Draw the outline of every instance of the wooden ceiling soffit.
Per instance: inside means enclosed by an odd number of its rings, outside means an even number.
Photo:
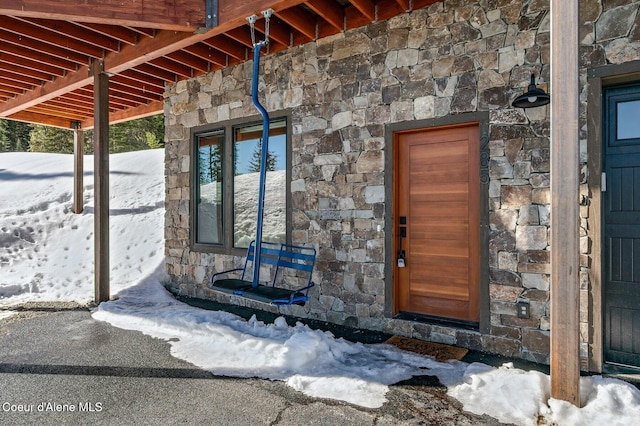
[[[143,1],[101,0],[100,2],[81,0],[3,0],[0,4],[0,15],[28,17],[115,25],[132,27],[155,28],[167,30],[191,32],[205,26],[206,16],[206,0],[165,0]]]

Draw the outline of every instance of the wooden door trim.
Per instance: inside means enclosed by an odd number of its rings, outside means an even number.
[[[394,273],[395,267],[395,257],[397,240],[394,227],[397,210],[395,203],[396,191],[394,186],[397,181],[397,134],[422,129],[443,129],[449,127],[455,127],[466,126],[474,124],[478,125],[480,140],[479,152],[480,184],[479,200],[480,204],[480,239],[479,262],[480,266],[479,301],[479,331],[486,334],[490,333],[489,284],[489,226],[488,222],[489,210],[488,188],[489,184],[489,154],[488,150],[489,136],[489,112],[476,112],[448,116],[431,119],[389,124],[385,128],[385,169],[392,172],[386,174],[385,179],[386,198],[387,202],[385,206],[385,248],[385,317],[393,318],[398,312],[398,301],[396,295],[396,286]]]
[[[587,70],[587,85],[588,89],[587,100],[587,145],[588,159],[587,164],[588,174],[587,183],[590,195],[587,222],[589,229],[589,236],[592,242],[589,269],[590,292],[588,311],[589,324],[588,361],[587,370],[594,372],[602,372],[604,365],[604,328],[603,269],[604,265],[603,258],[603,202],[601,194],[601,178],[604,152],[603,125],[602,121],[603,113],[602,97],[604,89],[608,86],[630,82],[640,81],[640,61],[635,61],[622,64],[604,66]]]

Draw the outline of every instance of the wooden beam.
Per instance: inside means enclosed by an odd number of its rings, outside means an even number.
[[[159,114],[163,113],[164,107],[164,101],[158,101],[156,102],[151,102],[145,105],[141,105],[141,106],[124,110],[112,112],[109,115],[109,121],[110,125],[134,119],[137,119]],[[82,120],[81,125],[84,130],[91,129],[94,127],[93,119]]]
[[[305,2],[304,0],[256,0],[248,1],[226,0],[219,0],[219,27],[223,27],[230,24],[230,28],[237,27],[246,23],[246,17],[250,16],[254,14],[261,17],[261,12],[269,8],[273,9],[276,14],[280,11],[286,9],[299,5]]]
[[[71,126],[72,120],[66,119],[62,117],[54,116],[27,111],[22,111],[13,115],[5,118],[6,119],[23,122],[47,125],[48,126],[66,129],[68,130]]]
[[[33,18],[29,19],[21,18],[23,21],[39,27],[45,29],[55,32],[66,37],[72,37],[77,40],[79,40],[104,49],[108,51],[118,51],[120,47],[119,45],[119,41],[115,39],[91,30],[91,29],[82,27],[69,22],[49,19],[37,19]]]
[[[198,71],[204,72],[208,72],[210,67],[208,61],[203,59],[184,50],[178,50],[180,51],[173,52],[167,55],[167,57],[174,61]]]
[[[74,181],[73,200],[72,211],[76,214],[82,213],[84,200],[83,187],[84,159],[84,132],[80,127],[79,123],[74,123],[73,129],[74,133]]]
[[[276,20],[272,18],[270,24],[270,33],[269,35],[271,43],[276,42],[288,48],[291,44],[291,34],[289,30],[282,23],[284,22],[273,22]],[[261,33],[265,35],[266,29],[266,21],[263,19],[257,21],[255,25],[255,29]],[[264,39],[264,37],[257,37],[259,39]]]
[[[375,5],[372,0],[350,0],[353,6],[357,9],[366,17],[372,22],[375,18]],[[408,0],[403,0],[406,1],[408,4]]]
[[[409,11],[411,8],[411,4],[410,0],[396,0],[396,1],[405,11]]]
[[[136,79],[131,78],[127,76],[123,73],[111,77],[111,81],[119,84],[122,86],[130,87],[131,88],[142,93],[150,93],[156,96],[162,97],[164,92],[164,88],[157,87],[156,85],[151,85],[143,83]]]
[[[182,0],[178,2],[171,0],[137,1],[107,0],[96,1],[76,0],[3,0],[0,6],[0,15],[17,16],[115,25],[165,29],[175,31],[192,31],[205,26],[205,0]]]
[[[62,34],[39,25],[34,24],[28,20],[21,20],[8,17],[3,17],[2,28],[19,36],[23,40],[26,38],[34,40],[41,43],[46,50],[48,45],[67,49],[77,53],[95,58],[101,58],[103,55],[103,49],[95,45],[89,44],[84,40],[81,41],[69,35]]]
[[[204,44],[218,50],[219,51],[234,58],[245,61],[247,57],[247,51],[245,46],[228,37],[224,35],[220,35],[203,41]]]
[[[301,7],[281,11],[277,13],[277,16],[289,25],[312,40],[316,39],[316,28],[317,20],[316,16]]]
[[[5,49],[8,46],[3,46],[3,52],[0,52],[0,62],[39,72],[49,74],[53,77],[65,75],[65,67],[56,67],[42,62],[42,60],[35,58],[26,57],[22,55],[15,55],[7,53]],[[15,50],[22,52],[18,47]]]
[[[344,31],[344,12],[340,6],[332,0],[311,0],[304,3],[317,14],[319,15],[331,25],[339,31]]]
[[[203,43],[197,43],[197,44],[190,46],[184,48],[185,51],[190,53],[211,63],[224,67],[227,63],[227,56],[224,54],[208,46]]]
[[[34,78],[40,81],[40,83],[44,81],[48,81],[52,80],[51,76],[45,72],[40,71],[22,67],[16,65],[12,63],[7,63],[3,62],[0,57],[0,71],[2,71],[17,74]],[[5,74],[0,74],[1,75]]]
[[[17,46],[21,49],[26,49],[41,53],[48,57],[55,57],[61,59],[70,61],[76,64],[86,64],[87,60],[87,56],[70,49],[59,47],[55,45],[51,45],[35,39],[6,31],[4,30],[0,30],[0,40]],[[47,59],[43,62],[49,62]]]
[[[579,146],[579,72],[578,59],[579,33],[579,0],[551,0],[551,197],[551,334],[550,347],[551,397],[580,406],[579,381],[580,377],[579,332],[579,313],[580,309],[579,286]]]
[[[14,57],[18,57],[33,61],[38,64],[42,64],[42,71],[48,68],[59,68],[62,70],[51,73],[55,75],[65,75],[65,70],[73,72],[77,71],[78,65],[70,60],[53,56],[41,51],[43,46],[36,41],[32,40],[30,44],[35,44],[35,49],[26,48],[20,44],[20,39],[18,36],[4,32],[6,34],[8,34],[14,43],[2,43],[2,52],[7,53]],[[2,33],[0,29],[0,41],[3,40]],[[62,52],[62,49],[57,50]]]
[[[109,79],[100,61],[93,61],[91,67],[94,91],[94,239],[95,251],[94,255],[95,275],[95,302],[100,303],[110,299],[109,238],[109,117],[108,113],[109,89]]]
[[[137,33],[125,27],[83,22],[76,22],[73,24],[88,29],[102,35],[115,39],[123,44],[133,45],[137,43],[139,38]]]

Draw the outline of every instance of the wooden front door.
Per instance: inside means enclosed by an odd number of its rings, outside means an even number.
[[[605,151],[604,170],[606,174],[606,187],[603,187],[604,213],[604,358],[606,362],[640,367],[640,85],[611,88],[605,91]]]
[[[396,310],[403,312],[421,314],[449,319],[475,322],[479,322],[479,295],[480,267],[479,263],[480,237],[479,126],[475,124],[461,126],[402,132],[395,135],[396,151],[396,205],[394,222],[396,282]]]

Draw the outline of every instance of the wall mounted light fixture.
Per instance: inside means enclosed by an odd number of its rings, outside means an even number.
[[[546,105],[550,103],[550,95],[548,94],[542,89],[536,87],[534,75],[532,73],[531,77],[531,81],[527,91],[523,94],[519,96],[512,102],[512,106],[519,108],[529,108],[541,106]]]

